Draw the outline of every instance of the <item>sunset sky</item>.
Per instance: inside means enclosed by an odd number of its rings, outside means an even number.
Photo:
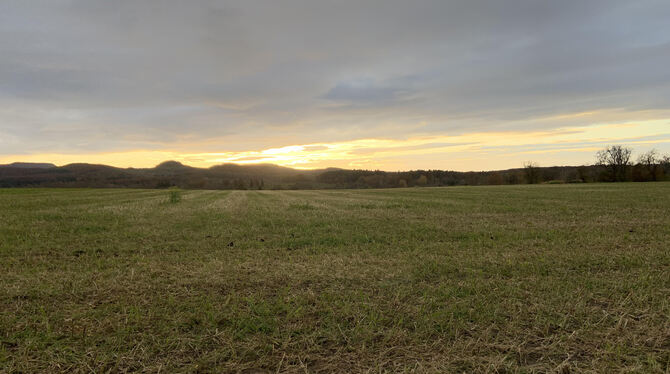
[[[425,169],[480,170],[514,168],[531,159],[543,166],[590,164],[597,150],[609,144],[625,144],[635,149],[637,154],[652,148],[670,154],[670,0],[582,0],[296,1],[0,0],[0,164],[19,161],[65,163],[82,162],[139,167],[153,166],[164,160],[177,160],[189,165],[207,167],[222,163],[270,163],[301,168],[341,167],[392,170]]]

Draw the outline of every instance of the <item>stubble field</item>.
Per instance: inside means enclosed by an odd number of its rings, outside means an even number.
[[[170,203],[166,190],[0,189],[0,372],[217,372],[248,373],[389,372],[448,373],[617,372],[670,373],[670,183],[566,185],[465,187],[376,190],[310,191],[184,191],[180,202]]]

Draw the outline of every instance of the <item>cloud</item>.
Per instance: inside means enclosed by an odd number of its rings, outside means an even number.
[[[277,2],[199,0],[195,1],[9,0],[0,3],[0,134],[3,154],[66,152],[111,152],[141,149],[187,152],[222,152],[283,147],[288,144],[318,144],[369,138],[407,139],[412,137],[507,131],[537,131],[573,126],[590,126],[608,121],[629,122],[654,113],[660,116],[670,109],[670,36],[667,32],[670,4],[664,0],[571,0],[563,1],[507,0],[402,1],[392,0],[319,2],[296,0]],[[586,112],[594,114],[578,117],[573,115]]]
[[[334,102],[357,106],[378,105],[386,105],[397,104],[409,95],[408,88],[379,85],[373,79],[358,79],[356,80],[351,80],[338,83],[325,94],[323,98]]]
[[[257,156],[251,156],[249,157],[245,157],[233,158],[229,160],[232,162],[243,162],[254,161],[267,160],[268,158],[269,157]]]
[[[329,149],[329,147],[324,145],[313,145],[311,146],[304,146],[303,149],[306,152],[313,152],[327,150]]]
[[[377,153],[395,153],[408,151],[421,150],[427,150],[439,148],[443,148],[463,146],[471,145],[476,144],[471,142],[456,142],[452,143],[442,142],[435,142],[431,143],[427,143],[407,146],[379,147],[361,147],[353,150],[348,153],[353,155],[360,154],[364,154],[369,155]]]

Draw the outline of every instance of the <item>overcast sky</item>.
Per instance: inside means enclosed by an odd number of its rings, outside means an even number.
[[[273,162],[307,168],[329,166],[398,169],[433,168],[463,170],[517,167],[526,159],[548,165],[592,163],[594,150],[608,144],[623,143],[642,151],[653,148],[670,153],[670,0],[583,0],[297,1],[0,0],[0,162],[26,161],[67,162],[99,162],[124,166],[148,166],[168,158],[203,167],[222,162]]]

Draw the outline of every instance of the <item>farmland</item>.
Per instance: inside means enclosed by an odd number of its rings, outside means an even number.
[[[164,190],[98,189],[0,189],[0,372],[230,372],[234,373],[401,372],[620,372],[665,373],[670,372],[670,183],[507,186],[309,191],[183,191],[177,200]]]

